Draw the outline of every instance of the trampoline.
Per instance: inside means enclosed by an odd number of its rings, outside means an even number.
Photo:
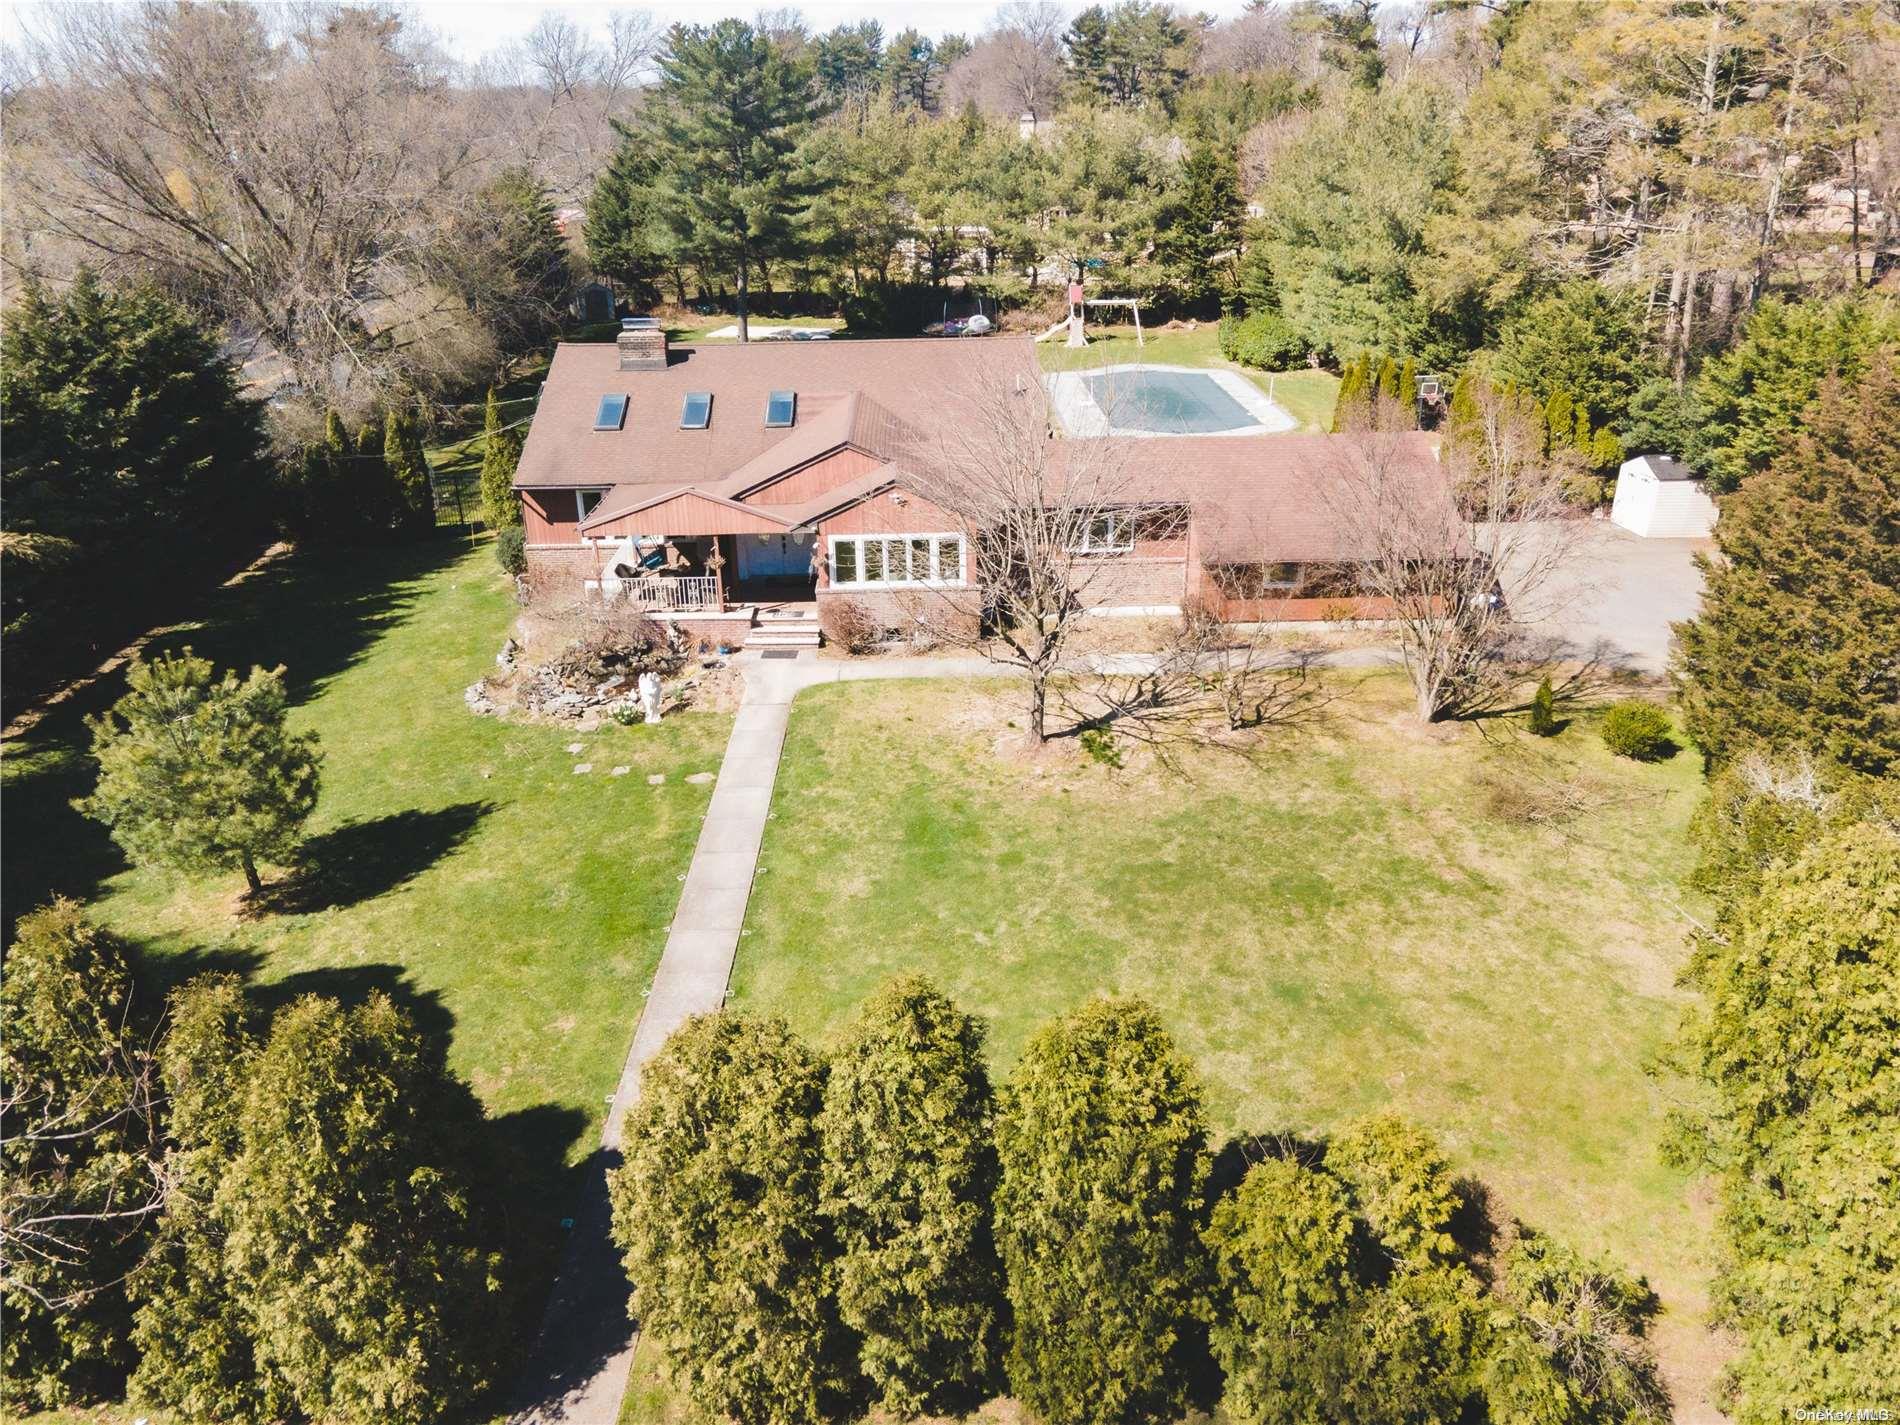
[[[1121,365],[1092,371],[1057,373],[1049,381],[1064,426],[1074,435],[1252,435],[1292,429],[1297,422],[1246,377],[1232,371],[1146,365]]]

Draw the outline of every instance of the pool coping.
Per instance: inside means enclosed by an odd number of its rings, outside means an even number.
[[[1048,373],[1043,380],[1065,431],[1072,436],[1098,436],[1111,435],[1146,438],[1240,438],[1283,433],[1297,429],[1299,421],[1242,374],[1222,368],[1136,362]],[[1205,432],[1162,431],[1130,426],[1113,426],[1087,389],[1086,379],[1136,371],[1190,374],[1210,378],[1258,423],[1250,426]]]

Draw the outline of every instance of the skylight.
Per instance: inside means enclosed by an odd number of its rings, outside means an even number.
[[[630,398],[624,394],[607,394],[600,398],[593,429],[597,431],[617,431],[623,427]]]
[[[709,426],[712,395],[708,392],[691,392],[686,395],[683,404],[680,425],[682,429],[705,429]]]
[[[772,391],[769,396],[765,417],[765,426],[769,428],[789,427],[793,424],[796,400],[794,391]]]

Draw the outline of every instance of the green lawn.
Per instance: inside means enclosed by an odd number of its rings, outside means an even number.
[[[59,891],[87,900],[96,916],[137,943],[158,987],[204,966],[238,968],[271,1004],[307,990],[353,997],[381,987],[409,1005],[426,1031],[446,1039],[449,1063],[471,1082],[494,1118],[495,1152],[517,1153],[519,1245],[531,1270],[545,1270],[568,1193],[564,1172],[592,1149],[664,937],[711,788],[684,784],[686,774],[718,767],[730,717],[686,714],[657,729],[609,727],[596,733],[501,724],[466,712],[461,690],[491,665],[514,609],[486,542],[471,552],[447,537],[418,548],[289,557],[216,596],[201,625],[163,637],[162,645],[191,644],[221,664],[286,664],[295,702],[294,724],[320,733],[326,761],[310,849],[324,872],[298,911],[243,915],[240,875],[193,878],[126,867],[101,829],[67,805],[89,785],[80,712],[105,706],[122,688],[110,679],[5,745],[5,903],[13,916]]]
[[[1330,430],[1340,378],[1330,372],[1306,368],[1282,373],[1263,373],[1226,360],[1219,351],[1217,325],[1205,322],[1192,331],[1164,329],[1144,332],[1144,342],[1138,347],[1133,326],[1100,326],[1088,324],[1089,347],[1077,350],[1067,349],[1059,336],[1037,346],[1043,370],[1084,370],[1093,367],[1140,361],[1166,365],[1219,367],[1240,372],[1273,397],[1300,422],[1299,432],[1323,433]]]
[[[1290,736],[1255,767],[1230,759],[1196,765],[1193,780],[1063,757],[1028,766],[994,749],[1016,707],[1004,694],[929,683],[845,683],[802,694],[794,713],[735,976],[736,1000],[821,1040],[889,974],[923,970],[990,1025],[995,1060],[1005,1070],[1035,1028],[1096,992],[1130,992],[1152,1000],[1204,1074],[1211,1113],[1221,1132],[1321,1134],[1365,1111],[1392,1106],[1426,1125],[1520,1217],[1645,1272],[1670,1308],[1661,1344],[1681,1395],[1700,1396],[1704,1267],[1686,1180],[1657,1161],[1664,1096],[1640,1068],[1676,1021],[1687,923],[1679,906],[1685,825],[1701,786],[1692,754],[1653,767],[1612,759],[1583,725],[1549,741],[1411,724],[1396,678],[1354,681],[1321,729]],[[1600,809],[1558,830],[1506,824],[1488,811],[1489,784],[1571,779],[1592,787]]]

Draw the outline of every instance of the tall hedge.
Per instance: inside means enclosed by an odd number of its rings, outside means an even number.
[[[1797,859],[1770,867],[1721,935],[1703,938],[1689,973],[1707,1003],[1689,1016],[1682,1036],[1687,1057],[1713,1095],[1707,1116],[1683,1122],[1677,1152],[1718,1173],[1723,1254],[1717,1282],[1717,1307],[1741,1335],[1742,1349],[1729,1368],[1732,1413],[1742,1423],[1782,1420],[1789,1401],[1877,1401],[1891,1389],[1900,1352],[1900,1200],[1900,1135],[1893,1130],[1900,1117],[1900,838],[1889,825],[1866,821],[1822,833]]]
[[[1119,1425],[1175,1419],[1188,1403],[1191,1354],[1207,1278],[1201,1232],[1208,1170],[1207,1131],[1199,1082],[1151,1007],[1135,999],[1099,999],[1050,1024],[1030,1041],[1001,1101],[996,1132],[1001,1175],[997,1196],[997,1232],[1016,1327],[1007,1368],[1013,1390],[1047,1425]]]
[[[997,1166],[991,1140],[993,1097],[983,1055],[984,1029],[925,979],[913,977],[894,980],[867,1000],[832,1054],[820,1123],[823,1153],[821,1206],[839,1241],[836,1287],[841,1317],[860,1336],[860,1362],[887,1410],[901,1418],[973,1403],[995,1379],[1000,1364],[1001,1276],[990,1229]]]
[[[632,1314],[663,1348],[676,1377],[707,1415],[749,1425],[818,1425],[845,1382],[848,1350],[827,1291],[834,1246],[818,1207],[822,1169],[817,1120],[824,1092],[823,1066],[781,1020],[712,1013],[690,1019],[643,1070],[640,1102],[626,1125],[626,1160],[610,1181],[614,1233],[633,1285]]]
[[[481,1112],[465,1085],[452,1078],[397,1005],[378,992],[353,1010],[317,996],[298,1000],[277,1014],[268,1043],[250,1068],[240,1124],[242,1148],[221,1182],[217,1205],[228,1233],[223,1258],[255,1331],[257,1370],[276,1377],[301,1414],[367,1425],[426,1425],[452,1415],[492,1384],[506,1316],[497,1224],[477,1183]]]
[[[1236,1192],[1215,1206],[1207,1238],[1215,1263],[1210,1336],[1213,1353],[1225,1376],[1224,1414],[1239,1422],[1272,1422],[1299,1418],[1324,1386],[1321,1332],[1353,1299],[1358,1289],[1353,1272],[1357,1232],[1346,1187],[1336,1178],[1288,1159],[1271,1159],[1252,1166]]]

